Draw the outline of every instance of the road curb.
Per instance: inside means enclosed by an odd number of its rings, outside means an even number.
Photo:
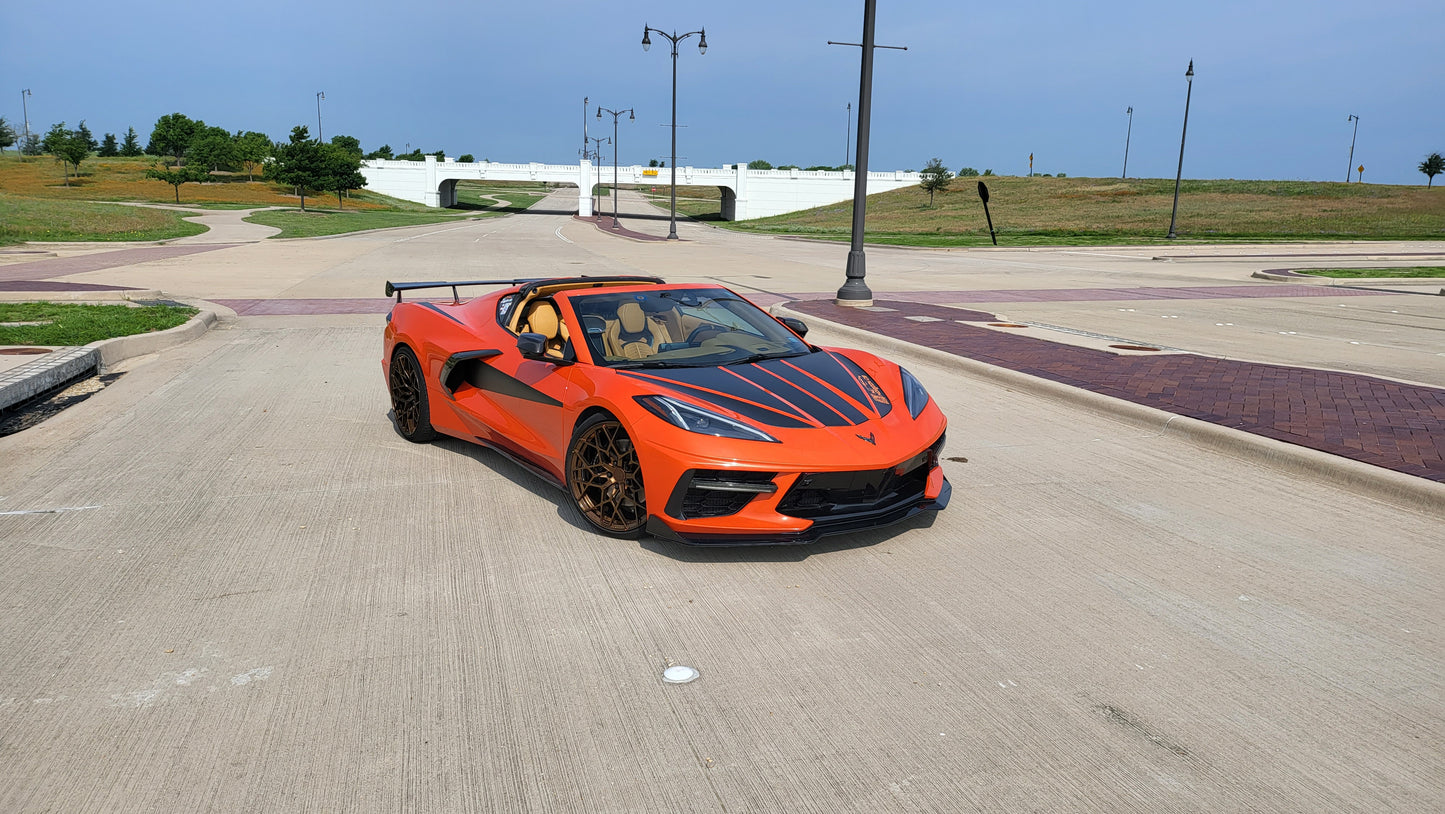
[[[85,346],[59,349],[34,361],[0,373],[0,410],[9,409],[66,383],[93,374],[104,374],[121,362],[136,357],[159,352],[191,341],[203,335],[224,316],[235,317],[234,312],[220,305],[199,300],[176,300],[196,308],[200,311],[182,325],[163,331],[99,340]],[[153,294],[157,300],[163,296],[157,291],[130,291],[126,292],[99,292],[106,294]],[[116,296],[103,298],[115,301],[123,298]]]
[[[947,366],[1010,388],[1104,414],[1163,435],[1178,436],[1205,447],[1294,473],[1309,475],[1384,500],[1435,513],[1445,512],[1445,484],[1235,429],[1108,396],[842,324],[791,310],[783,302],[768,309],[776,316],[794,317],[847,337],[883,346],[889,352]]]

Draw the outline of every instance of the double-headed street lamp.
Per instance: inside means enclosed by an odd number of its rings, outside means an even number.
[[[1182,176],[1182,165],[1185,141],[1187,134],[1187,123],[1190,100],[1192,93],[1192,80],[1194,76],[1192,58],[1185,75],[1188,85],[1186,96],[1186,106],[1181,137],[1181,144],[1171,220],[1170,228],[1166,238],[1173,239],[1177,237],[1175,228],[1176,224],[1179,189]]]
[[[1355,147],[1359,117],[1351,113],[1348,117],[1347,122],[1354,121],[1354,130],[1352,134],[1352,138],[1349,161],[1347,166],[1346,183],[1349,183],[1349,176],[1352,171],[1354,166],[1353,159],[1353,152]]]
[[[672,45],[672,111],[671,134],[671,194],[669,240],[678,240],[676,226],[676,120],[678,43],[695,34],[700,35],[698,49],[700,54],[705,54],[707,49],[705,29],[678,35],[675,31],[671,34],[651,27],[645,24],[642,45],[645,51],[649,49],[651,44],[649,34],[654,32],[669,40]]]
[[[600,194],[597,188],[600,184],[600,171],[602,156],[600,149],[601,145],[612,141],[610,137],[590,137],[589,140],[595,144],[596,148],[592,154],[596,159],[597,180],[591,195],[596,196]],[[600,198],[594,205],[594,215],[597,215],[600,209]]]
[[[618,147],[619,143],[618,134],[618,120],[623,113],[627,113],[631,122],[635,120],[634,110],[630,108],[616,111],[599,106],[597,110],[597,118],[601,119],[604,112],[614,116],[614,135],[611,140],[614,147],[614,184],[612,190],[612,195],[614,200],[613,229],[620,229],[620,224],[618,218]]]

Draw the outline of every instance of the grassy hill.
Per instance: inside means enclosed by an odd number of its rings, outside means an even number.
[[[169,184],[144,177],[157,158],[92,158],[82,163],[78,177],[72,169],[68,182],[59,163],[49,156],[23,158],[11,152],[0,155],[0,246],[30,241],[145,241],[169,239],[199,233],[204,228],[181,220],[188,213],[104,203],[116,201],[175,205],[176,191]],[[440,210],[362,190],[354,190],[340,203],[334,194],[307,195],[307,213],[299,212],[300,199],[291,188],[237,173],[213,173],[208,182],[182,184],[179,193],[181,207],[227,209],[278,206],[287,210],[255,214],[249,219],[283,228],[282,237],[310,236],[442,221],[465,217],[487,217],[526,209],[546,194],[535,185],[467,184],[459,210]]]
[[[991,245],[983,208],[977,193],[977,181],[984,180],[990,191],[990,209],[1000,245],[1104,244],[1166,242],[1175,183],[1167,179],[1036,178],[997,176],[955,179],[930,208],[927,193],[917,186],[869,196],[866,239],[873,243],[931,246],[968,246]],[[1181,183],[1177,232],[1182,241],[1251,241],[1381,239],[1445,239],[1445,189],[1332,182],[1198,180]],[[852,213],[851,201],[768,218],[721,225],[742,231],[848,240]],[[679,187],[679,211],[707,220],[716,220],[721,205],[714,191]],[[666,209],[665,194],[653,200]]]

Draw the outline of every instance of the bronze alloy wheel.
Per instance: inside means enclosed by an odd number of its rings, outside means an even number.
[[[646,499],[640,466],[634,444],[620,423],[610,416],[597,415],[584,422],[579,428],[570,445],[567,461],[567,479],[570,492],[579,510],[590,524],[607,535],[630,538],[639,536],[647,519]]]
[[[430,424],[426,391],[420,366],[414,354],[410,349],[403,346],[394,354],[389,377],[389,386],[396,428],[405,439],[418,443],[423,443],[434,439],[436,435]]]

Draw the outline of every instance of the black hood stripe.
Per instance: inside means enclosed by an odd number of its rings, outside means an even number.
[[[778,398],[771,390],[743,380],[726,372],[729,368],[717,367],[676,368],[649,370],[645,375],[653,378],[682,384],[754,403],[759,406],[806,421],[806,415],[797,410],[794,406]]]
[[[857,425],[875,416],[866,415],[867,406],[854,403],[840,393],[834,385],[811,371],[796,366],[787,359],[779,360],[780,367],[792,371],[788,374],[794,381],[799,377],[805,377],[810,383],[809,392],[820,398],[852,424]],[[768,370],[775,370],[772,366]]]
[[[874,396],[859,380],[867,375],[857,364],[850,359],[829,351],[830,356],[849,373],[854,382],[863,390],[865,396],[873,406],[874,411],[881,417],[887,415],[891,410],[891,402],[887,401],[886,394],[879,392],[881,399]]]
[[[838,355],[830,351],[814,354],[804,359],[790,359],[788,363],[796,363],[807,372],[834,387],[844,396],[850,399],[865,411],[872,409],[873,403],[853,372]]]
[[[661,378],[627,373],[623,375],[646,379],[652,383],[691,397],[701,402],[730,410],[744,417],[763,425],[784,428],[816,428],[818,424],[753,403],[714,392]]]
[[[849,422],[806,388],[806,382],[798,383],[765,368],[760,365],[740,365],[727,370],[773,392],[781,399],[825,426],[849,426]]]

